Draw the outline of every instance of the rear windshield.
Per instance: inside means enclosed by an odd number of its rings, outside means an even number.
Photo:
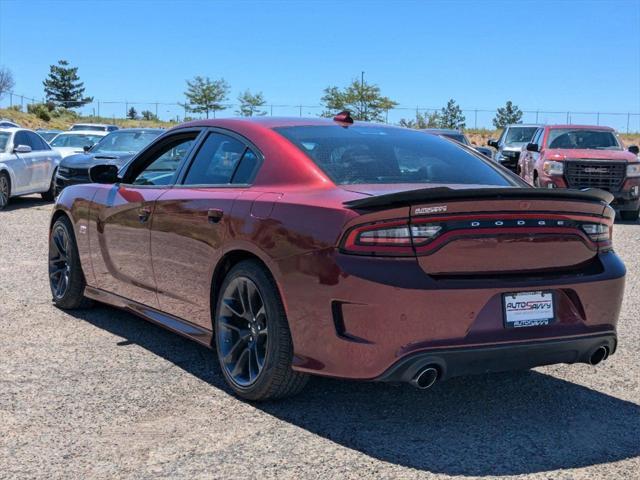
[[[569,129],[551,129],[548,136],[547,143],[548,147],[554,149],[592,149],[619,150],[622,148],[618,142],[614,132],[603,130]]]
[[[507,175],[502,173],[488,162],[458,145],[440,137],[408,129],[382,127],[299,126],[295,127],[281,127],[274,129],[293,143],[305,153],[337,184],[386,184],[405,183],[476,184],[502,186],[514,185]]]

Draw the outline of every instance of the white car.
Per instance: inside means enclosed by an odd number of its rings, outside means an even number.
[[[52,139],[49,143],[51,147],[52,147],[61,154],[62,158],[79,153],[86,152],[85,147],[91,147],[109,133],[105,131],[67,131],[59,134]]]
[[[100,131],[110,133],[108,132],[114,131],[120,129],[116,125],[104,124],[100,124],[86,123],[84,124],[74,124],[68,129],[71,131],[83,130]]]
[[[19,128],[5,128],[0,130],[0,209],[4,208],[11,197],[35,193],[41,193],[43,199],[50,201],[54,199],[54,185],[53,181],[56,169],[61,159],[61,155],[50,147],[47,142],[34,132],[30,130]]]

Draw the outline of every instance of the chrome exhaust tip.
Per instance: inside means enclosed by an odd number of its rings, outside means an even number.
[[[598,364],[607,358],[609,353],[608,348],[604,346],[600,346],[593,352],[589,358],[589,364],[594,366]]]
[[[430,388],[437,380],[439,375],[437,368],[429,366],[422,369],[411,379],[410,383],[415,387],[422,390]]]

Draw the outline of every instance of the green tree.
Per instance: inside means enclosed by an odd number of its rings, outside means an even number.
[[[456,103],[454,99],[450,99],[445,107],[442,108],[439,114],[439,128],[456,129],[464,129],[466,125],[465,121],[466,119],[460,108]]]
[[[386,112],[398,105],[398,103],[382,95],[379,86],[355,79],[354,79],[351,84],[343,89],[333,86],[327,87],[324,91],[324,95],[321,99],[325,111],[320,115],[326,117],[332,117],[341,111],[346,110],[350,111],[354,119],[358,120],[384,122],[386,118]]]
[[[152,120],[158,120],[157,116],[152,112],[148,110],[143,110],[141,113],[142,118],[145,120],[151,121]]]
[[[267,111],[260,109],[267,103],[263,96],[262,91],[252,95],[249,90],[247,90],[237,97],[240,104],[239,109],[235,112],[240,116],[250,117],[253,116],[261,116],[266,115]]]
[[[438,128],[440,120],[439,115],[437,111],[435,111],[430,114],[422,114],[417,111],[415,119],[401,119],[398,125],[408,128],[420,129],[433,128]]]
[[[15,84],[12,73],[8,68],[4,67],[0,67],[0,100],[4,95],[12,90]]]
[[[494,126],[499,129],[503,128],[507,125],[521,123],[523,112],[515,105],[510,100],[506,102],[504,107],[497,109],[496,115],[493,121]]]
[[[77,73],[78,67],[70,67],[68,61],[64,60],[59,60],[58,65],[51,65],[49,75],[43,82],[45,92],[47,100],[58,106],[66,108],[77,108],[93,101],[93,97],[84,97],[85,88]]]
[[[130,107],[127,114],[127,118],[134,120],[138,118],[138,114],[135,108],[133,107],[134,106]]]
[[[215,119],[215,112],[227,108],[221,103],[227,100],[230,88],[228,84],[224,79],[212,80],[208,77],[196,76],[192,81],[187,80],[187,90],[184,94],[189,102],[183,105],[187,111],[195,113],[205,113],[207,119],[212,111]]]

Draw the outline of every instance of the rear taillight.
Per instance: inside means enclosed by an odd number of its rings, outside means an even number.
[[[349,231],[342,245],[342,249],[350,253],[357,253],[375,255],[414,255],[414,246],[422,245],[428,242],[438,235],[442,227],[434,225],[411,225],[407,222],[382,222],[380,223],[356,227]]]
[[[612,248],[612,226],[599,223],[583,223],[581,226],[582,230],[588,235],[591,240],[598,244],[599,250],[608,250]]]

